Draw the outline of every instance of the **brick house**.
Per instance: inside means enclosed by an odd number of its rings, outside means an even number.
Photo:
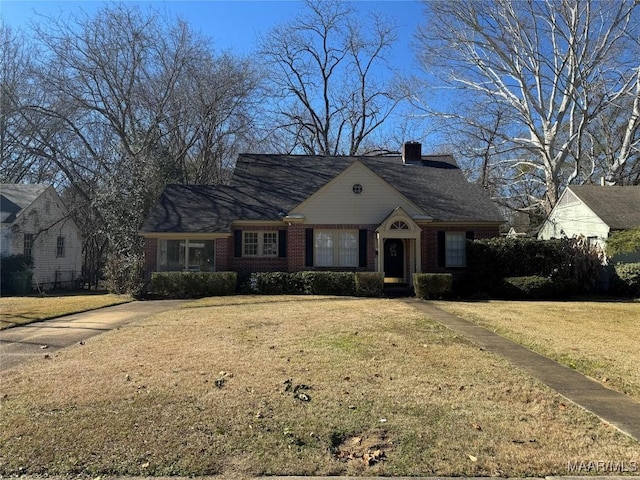
[[[32,288],[43,290],[61,287],[73,287],[77,278],[81,275],[82,259],[82,242],[78,227],[70,216],[66,207],[53,187],[45,185],[4,184],[0,186],[0,254],[4,256],[23,254],[33,258]]]
[[[413,272],[461,272],[465,266],[465,241],[471,238],[485,238],[498,235],[500,226],[504,221],[497,208],[481,188],[468,182],[453,158],[448,155],[422,155],[420,143],[407,143],[403,147],[401,156],[331,156],[243,154],[239,156],[230,185],[204,186],[171,185],[166,188],[146,219],[140,233],[145,238],[146,272],[179,270],[248,272],[322,270],[385,272],[385,282],[411,284]]]

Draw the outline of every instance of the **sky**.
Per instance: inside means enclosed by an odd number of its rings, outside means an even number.
[[[214,47],[220,50],[229,50],[238,54],[249,54],[256,48],[259,36],[265,34],[276,25],[294,18],[297,13],[301,11],[302,3],[296,0],[219,0],[154,0],[122,3],[137,4],[145,7],[149,6],[171,18],[179,16],[188,22],[192,28],[212,38],[214,42]],[[398,40],[391,54],[391,64],[400,71],[408,72],[416,66],[411,46],[417,27],[423,19],[423,6],[419,0],[385,0],[369,1],[361,0],[353,2],[357,10],[365,13],[375,11],[395,21],[398,27]],[[90,15],[106,3],[100,0],[36,0],[0,0],[0,15],[7,24],[14,28],[23,28],[27,30],[30,21],[46,21],[46,17],[63,17],[75,11],[82,10]]]

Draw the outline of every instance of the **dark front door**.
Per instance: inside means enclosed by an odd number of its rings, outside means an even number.
[[[404,244],[402,239],[387,239],[384,244],[384,268],[385,278],[389,277],[390,278],[400,279],[404,280]]]

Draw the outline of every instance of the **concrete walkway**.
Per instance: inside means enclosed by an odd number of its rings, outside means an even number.
[[[185,300],[161,300],[157,301],[137,301],[66,316],[53,319],[10,328],[0,331],[0,373],[32,358],[50,356],[56,351],[80,342],[106,331],[112,330],[135,320],[178,307]]]
[[[607,388],[600,383],[578,372],[530,350],[487,329],[442,310],[430,303],[413,298],[404,301],[443,325],[461,335],[482,348],[502,356],[515,366],[547,385],[572,402],[584,408],[638,441],[640,441],[640,404],[623,394]]]

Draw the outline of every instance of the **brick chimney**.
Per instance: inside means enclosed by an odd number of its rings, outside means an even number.
[[[421,143],[417,142],[405,142],[402,147],[402,159],[404,164],[421,164]]]

